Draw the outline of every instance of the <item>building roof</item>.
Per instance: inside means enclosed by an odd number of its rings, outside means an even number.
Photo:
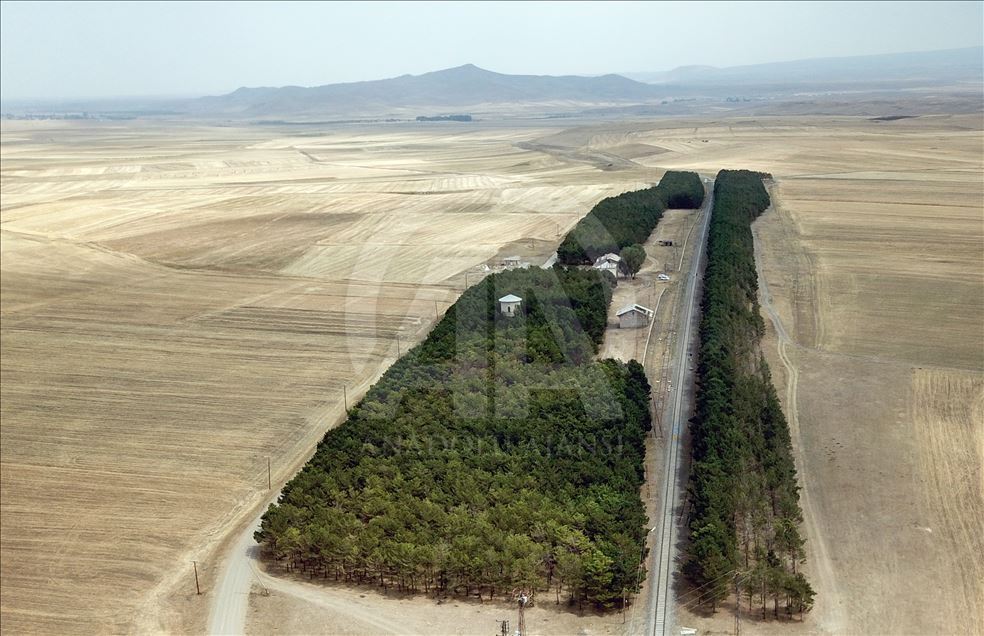
[[[636,304],[632,304],[624,307],[617,312],[616,316],[620,317],[625,314],[632,312],[638,312],[650,317],[654,316],[654,311],[643,306]]]
[[[605,262],[613,262],[617,263],[621,261],[621,257],[613,253],[608,253],[597,258],[595,262],[595,267]]]
[[[511,256],[503,257],[502,261],[520,261],[521,257],[517,255],[518,256]]]
[[[499,299],[499,302],[521,302],[522,298],[519,297],[512,294],[509,294]]]

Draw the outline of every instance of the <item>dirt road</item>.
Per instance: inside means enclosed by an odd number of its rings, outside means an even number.
[[[317,587],[266,574],[258,564],[259,547],[253,539],[253,532],[260,527],[259,515],[246,531],[242,533],[230,553],[219,581],[212,604],[208,627],[208,635],[238,635],[246,633],[246,622],[251,590],[258,585],[267,592],[275,591],[337,613],[343,613],[350,625],[374,634],[400,634],[406,631],[399,623],[382,615],[368,604],[362,604],[327,593]]]
[[[251,535],[260,527],[260,517],[257,517],[249,527],[239,538],[233,547],[220,575],[211,607],[208,626],[208,633],[213,635],[226,634],[236,635],[245,633],[245,621],[249,594],[254,582],[254,558],[259,548]]]
[[[849,626],[827,548],[826,539],[820,529],[818,512],[812,502],[809,488],[800,488],[800,502],[803,513],[803,521],[808,549],[816,552],[818,568],[817,576],[821,579],[819,587],[824,591],[817,602],[822,605],[826,619],[824,629],[832,633],[843,633]],[[786,372],[786,380],[784,404],[792,439],[798,442],[800,438],[797,400],[798,380],[799,374],[794,355],[790,355],[790,349],[795,349],[799,346],[789,335],[774,305],[767,278],[764,274],[761,239],[753,226],[754,252],[758,275],[759,303],[769,317],[777,336],[777,353]],[[793,443],[793,451],[797,472],[802,477],[804,473],[801,443]]]

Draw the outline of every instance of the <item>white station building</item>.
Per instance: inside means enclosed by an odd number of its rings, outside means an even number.
[[[600,270],[609,271],[617,277],[621,257],[613,253],[609,253],[597,258],[593,266],[593,267]]]
[[[654,311],[638,304],[624,306],[616,315],[619,321],[619,328],[635,328],[644,327],[649,324],[654,315]]]

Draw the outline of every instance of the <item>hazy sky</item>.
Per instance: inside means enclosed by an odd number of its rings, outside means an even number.
[[[3,2],[0,18],[0,86],[4,100],[26,98],[220,94],[242,86],[314,85],[415,74],[468,63],[504,73],[573,74],[666,70],[691,63],[727,66],[806,58],[968,47],[984,44],[984,2],[790,3],[401,3],[105,3]]]

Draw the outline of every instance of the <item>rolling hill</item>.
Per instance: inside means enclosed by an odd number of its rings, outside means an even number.
[[[659,99],[665,91],[661,88],[612,74],[594,77],[515,75],[497,73],[467,64],[458,67],[416,75],[406,75],[389,79],[324,85],[310,88],[294,86],[278,87],[240,88],[226,95],[202,98],[191,102],[190,109],[196,113],[253,118],[292,117],[317,117],[432,114],[433,110],[481,108],[498,105],[551,105],[558,107],[643,103]]]
[[[984,71],[984,47],[972,47],[945,50],[842,57],[819,58],[720,68],[709,66],[686,66],[664,72],[625,73],[625,75],[639,81],[666,86],[689,87],[770,87],[801,88],[805,86],[815,88],[836,86],[851,88],[905,87],[911,85],[928,86],[964,82],[980,82]]]

